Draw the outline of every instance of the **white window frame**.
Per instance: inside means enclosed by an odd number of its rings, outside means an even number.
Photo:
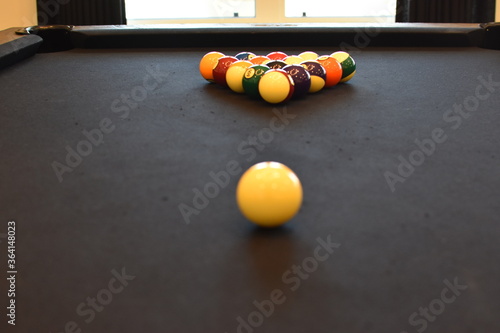
[[[169,24],[192,23],[232,23],[236,24],[240,23],[273,24],[300,23],[326,23],[330,22],[337,23],[390,23],[395,21],[395,17],[379,16],[381,17],[306,17],[285,17],[285,0],[256,0],[256,17],[248,18],[239,17],[221,18],[179,19],[127,19],[127,24],[131,25],[148,24]]]

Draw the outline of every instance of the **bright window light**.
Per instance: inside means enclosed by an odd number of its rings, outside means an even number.
[[[174,1],[144,0],[126,0],[126,11],[127,19],[187,19],[210,18],[250,17],[255,17],[255,0],[194,0]]]
[[[289,17],[370,17],[389,18],[395,20],[396,8],[396,0],[306,0],[285,0],[285,16]]]

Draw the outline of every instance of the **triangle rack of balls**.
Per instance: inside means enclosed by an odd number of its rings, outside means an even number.
[[[312,51],[306,51],[296,55],[289,55],[280,51],[275,51],[265,55],[260,55],[250,52],[241,52],[233,56],[216,51],[212,51],[204,55],[200,61],[199,68],[201,76],[208,81],[228,88],[237,93],[241,93],[257,99],[262,99],[271,104],[285,103],[292,98],[301,98],[308,94],[318,92],[325,88],[329,88],[348,81],[356,74],[356,64],[354,60],[347,52],[337,51],[327,55],[320,55]]]

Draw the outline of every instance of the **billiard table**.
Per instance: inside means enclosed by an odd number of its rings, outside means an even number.
[[[68,26],[13,28],[0,32],[0,145],[2,154],[0,166],[1,332],[195,332],[226,333],[311,332],[396,332],[500,332],[500,281],[500,42],[497,24],[389,24],[385,25],[299,24],[252,25]],[[352,80],[282,104],[270,104],[203,80],[198,69],[199,60],[210,50],[232,55],[245,50],[261,55],[278,50],[293,54],[311,50],[323,55],[344,49],[356,60],[357,72]],[[293,170],[301,181],[304,197],[299,213],[281,228],[260,228],[243,218],[234,199],[238,180],[246,169],[262,161],[279,161]]]

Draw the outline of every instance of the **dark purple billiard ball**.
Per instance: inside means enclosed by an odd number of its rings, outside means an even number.
[[[299,98],[305,96],[309,92],[311,85],[311,77],[308,71],[301,65],[295,64],[288,65],[282,68],[292,77],[295,87],[294,91],[293,98]]]
[[[311,86],[309,92],[313,93],[317,92],[321,90],[325,87],[326,81],[326,71],[324,67],[317,61],[309,60],[311,61],[305,61],[300,63],[309,73],[311,77]]]
[[[286,66],[288,65],[288,64],[281,60],[273,60],[264,64],[272,69],[281,69]]]

